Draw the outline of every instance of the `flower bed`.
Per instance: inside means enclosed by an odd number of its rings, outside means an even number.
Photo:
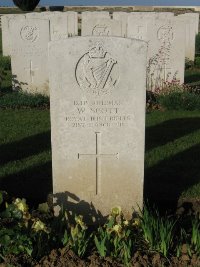
[[[25,199],[10,199],[5,192],[1,192],[0,197],[1,208],[0,219],[0,254],[2,263],[9,264],[16,266],[200,266],[200,219],[199,214],[191,216],[161,216],[156,209],[152,210],[145,205],[143,211],[134,214],[131,220],[125,219],[120,207],[113,208],[104,225],[95,226],[87,226],[84,222],[82,215],[75,216],[69,223],[67,215],[69,211],[61,210],[59,216],[55,217],[51,209],[47,203],[40,204],[37,210],[30,211]]]

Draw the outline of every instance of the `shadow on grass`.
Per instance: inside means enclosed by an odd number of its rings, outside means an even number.
[[[0,162],[1,164],[5,164],[11,161],[21,160],[21,159],[38,154],[44,151],[49,150],[51,149],[50,132],[51,131],[49,131],[34,135],[12,143],[4,144],[0,146],[1,155]]]
[[[144,189],[144,198],[148,201],[150,205],[156,205],[161,212],[169,211],[173,212],[177,209],[177,204],[182,192],[186,190],[192,186],[200,182],[200,144],[192,147],[178,154],[160,162],[154,166],[150,167],[145,170]]]
[[[146,131],[145,150],[148,151],[159,146],[164,145],[169,142],[172,142],[177,139],[200,129],[200,117],[197,117],[193,118],[184,118],[169,120],[157,125],[150,127],[146,128]]]
[[[47,201],[47,197],[49,193],[52,193],[52,166],[51,161],[41,165],[29,168],[20,172],[14,173],[10,175],[0,178],[0,186],[1,190],[5,190],[6,191],[11,195],[16,197],[25,198],[26,198],[31,205],[35,205]]]
[[[161,209],[159,210],[175,209],[177,204],[178,199],[183,191],[200,182],[200,144],[197,145],[160,162],[152,167],[146,168],[145,172],[144,191],[144,197],[148,200],[151,205],[153,203]],[[25,197],[31,204],[35,204],[46,201],[48,194],[52,192],[52,171],[51,160],[46,163],[36,166],[5,176],[0,179],[0,186],[1,190],[6,190],[10,195],[21,197]],[[158,125],[147,128],[146,141],[146,146],[147,150],[158,147],[192,132],[200,129],[200,118],[188,118],[169,120]],[[18,160],[41,153],[43,151],[50,150],[50,130],[24,139],[13,143],[3,145],[0,147],[2,163],[6,163],[10,161]],[[57,195],[61,201],[64,196],[67,201],[76,200],[76,196],[72,196],[69,192],[64,192],[63,195]],[[86,203],[81,202],[77,199],[78,206],[81,209],[87,206]],[[96,220],[102,220],[100,214],[92,214],[96,216]],[[93,208],[88,206],[88,212],[92,212]],[[75,208],[72,202],[71,211]]]

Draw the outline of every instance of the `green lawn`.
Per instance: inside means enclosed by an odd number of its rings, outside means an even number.
[[[146,115],[146,144],[145,167],[145,182],[144,187],[145,197],[157,203],[167,199],[170,202],[176,201],[179,197],[183,196],[200,198],[200,112],[161,112],[157,111]],[[1,130],[0,135],[1,166],[0,171],[0,188],[8,191],[9,193],[26,198],[33,202],[45,201],[48,193],[52,191],[51,149],[50,138],[50,127],[49,110],[0,110],[0,126]]]

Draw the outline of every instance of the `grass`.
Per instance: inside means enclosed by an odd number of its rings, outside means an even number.
[[[176,201],[180,197],[200,198],[200,160],[199,156],[200,152],[200,111],[173,111],[161,112],[157,111],[147,115],[146,128],[146,143],[145,166],[145,196],[152,201],[158,202],[158,199],[165,201],[172,202]]]
[[[1,126],[0,137],[0,146],[1,156],[0,160],[1,164],[0,173],[0,188],[8,190],[11,194],[24,196],[28,199],[38,201],[42,201],[46,200],[46,196],[51,190],[51,185],[52,181],[51,174],[51,158],[50,127],[49,110],[1,110],[0,115]]]
[[[145,197],[156,203],[166,200],[176,202],[181,197],[199,198],[200,196],[200,127],[200,111],[194,111],[193,112],[173,111],[163,112],[155,111],[147,115],[146,120],[146,143],[145,166],[145,182],[144,187]],[[52,191],[51,149],[50,138],[50,125],[49,110],[1,110],[0,117],[1,126],[0,139],[1,162],[0,175],[0,188],[20,197],[24,197],[33,202],[45,201],[47,194]]]

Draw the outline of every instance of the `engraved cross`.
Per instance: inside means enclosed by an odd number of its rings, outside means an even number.
[[[100,194],[101,192],[101,158],[109,158],[113,157],[114,158],[119,159],[119,153],[113,154],[105,154],[101,153],[101,133],[99,132],[95,132],[96,138],[96,153],[94,154],[82,154],[78,153],[78,159],[80,159],[84,157],[91,157],[96,158],[96,195]]]
[[[34,82],[34,78],[35,72],[36,70],[37,72],[38,68],[33,68],[33,63],[31,59],[30,64],[31,65],[27,68],[24,69],[27,70],[30,76],[31,82],[32,84]]]

